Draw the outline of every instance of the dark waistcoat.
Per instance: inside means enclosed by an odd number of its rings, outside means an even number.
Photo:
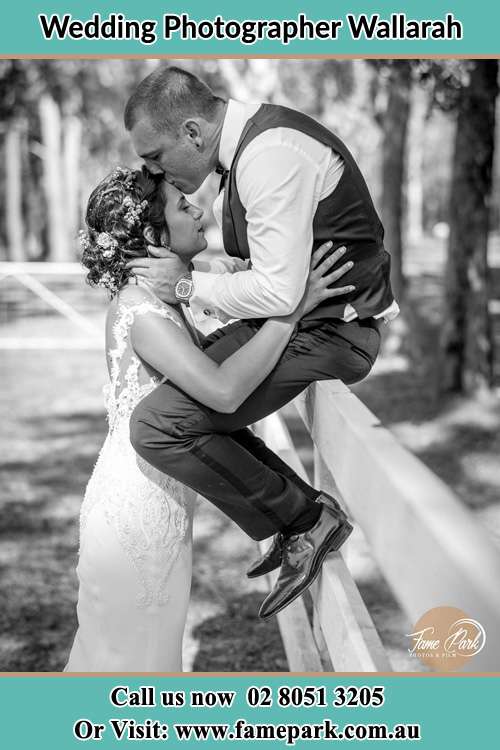
[[[246,210],[240,199],[236,184],[236,168],[246,146],[257,136],[270,128],[285,127],[300,131],[335,150],[344,159],[344,169],[340,180],[334,192],[320,201],[313,219],[313,250],[328,240],[334,241],[332,251],[342,245],[346,245],[347,251],[338,265],[352,259],[355,266],[332,286],[356,285],[356,289],[352,292],[326,301],[307,315],[308,319],[343,317],[345,305],[349,303],[355,308],[361,320],[380,313],[392,303],[393,299],[390,282],[390,257],[383,245],[384,230],[373,204],[367,185],[354,159],[342,141],[325,127],[306,115],[285,107],[264,103],[248,121],[238,143],[226,182],[223,207],[223,238],[225,250],[229,255],[245,259],[250,259],[247,231]],[[268,251],[273,253],[273,248],[269,246]]]

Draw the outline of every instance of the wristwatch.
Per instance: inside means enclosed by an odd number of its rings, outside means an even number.
[[[190,273],[189,273],[179,278],[175,285],[175,296],[178,301],[186,305],[189,305],[189,301],[193,293],[193,282],[192,277]]]

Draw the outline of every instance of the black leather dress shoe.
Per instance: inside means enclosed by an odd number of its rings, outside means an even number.
[[[282,561],[282,548],[286,537],[280,532],[275,535],[271,544],[267,551],[251,564],[246,573],[248,578],[255,578],[268,573],[279,567]],[[338,501],[334,497],[322,491],[317,498],[316,502],[325,504],[333,509],[342,520],[347,520],[347,516]]]
[[[306,532],[288,537],[283,546],[281,569],[280,574],[273,589],[262,604],[259,613],[260,619],[267,619],[282,610],[304,592],[312,583],[318,575],[325,557],[331,551],[338,550],[352,532],[353,527],[343,514],[339,514],[330,504],[322,503],[321,515],[315,525]]]
[[[343,520],[348,520],[347,516],[344,510],[337,499],[327,493],[322,491],[316,499],[316,502],[321,503],[331,508],[335,514],[336,514]]]
[[[273,537],[273,541],[267,551],[259,558],[251,564],[246,573],[248,578],[254,578],[268,573],[277,568],[281,565],[282,555],[282,548],[284,541],[283,533],[279,532]]]

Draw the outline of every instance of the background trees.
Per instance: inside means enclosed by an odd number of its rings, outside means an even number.
[[[99,164],[130,159],[132,155],[121,122],[121,113],[127,91],[147,73],[152,64],[140,61],[133,65],[116,61],[104,61],[94,65],[85,61],[71,60],[57,61],[8,60],[0,62],[0,113],[2,144],[4,209],[0,218],[4,257],[13,260],[43,259],[57,261],[75,259],[75,238],[80,224],[83,200],[93,175],[99,175]]]
[[[482,392],[491,388],[493,381],[493,342],[489,303],[491,291],[489,281],[488,242],[492,220],[491,211],[496,103],[498,92],[498,62],[494,60],[477,60],[468,64],[462,63],[462,69],[458,71],[459,82],[451,96],[457,119],[452,168],[449,215],[450,230],[445,278],[446,284],[444,323],[442,333],[443,362],[442,385],[444,392]],[[444,96],[450,98],[449,90]]]

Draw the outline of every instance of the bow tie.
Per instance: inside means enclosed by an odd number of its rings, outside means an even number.
[[[223,166],[219,164],[215,169],[216,173],[221,175],[221,178],[219,186],[219,194],[224,188],[229,174],[229,170],[224,168]]]

